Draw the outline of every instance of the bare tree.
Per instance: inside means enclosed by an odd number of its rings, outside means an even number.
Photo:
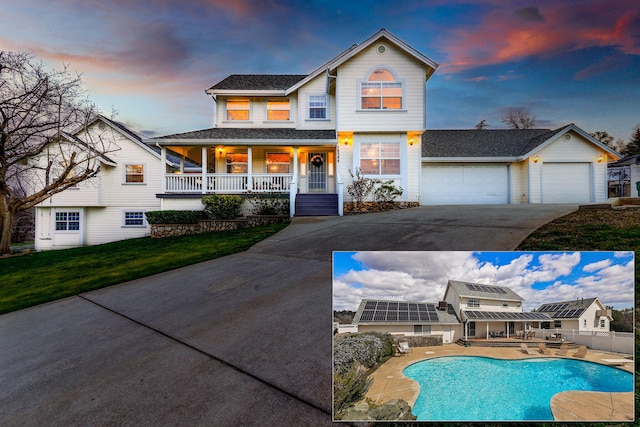
[[[502,122],[512,129],[529,129],[535,127],[535,118],[532,114],[527,111],[523,109],[510,109],[506,115],[502,116]]]
[[[79,75],[71,75],[66,66],[60,71],[47,71],[41,62],[36,62],[31,54],[1,51],[0,56],[0,255],[10,252],[12,222],[16,212],[29,209],[56,194],[95,176],[99,170],[100,158],[110,151],[117,149],[112,140],[85,132],[86,136],[82,141],[74,135],[87,127],[97,115],[96,107],[85,98]]]
[[[619,139],[614,141],[614,137],[610,135],[605,131],[596,131],[590,134],[592,136],[604,144],[613,149],[618,151],[624,148],[625,142],[621,139]]]

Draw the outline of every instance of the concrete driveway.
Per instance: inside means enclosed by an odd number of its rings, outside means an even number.
[[[331,252],[341,250],[513,250],[527,235],[541,225],[578,208],[574,205],[437,206],[358,216],[297,218],[285,230],[254,246],[249,251],[21,311],[0,316],[0,418],[2,425],[229,425],[331,425],[331,312]]]

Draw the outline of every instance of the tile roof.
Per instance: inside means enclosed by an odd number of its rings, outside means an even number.
[[[238,140],[239,143],[245,140],[328,140],[337,140],[335,130],[301,130],[290,128],[211,128],[202,130],[186,132],[159,137],[151,139],[148,141],[161,142],[164,140]]]
[[[363,298],[351,324],[459,324],[460,322],[451,304],[447,304],[447,311],[442,311],[438,310],[438,304],[426,302],[416,302],[364,299]],[[430,314],[426,314],[425,310],[426,306],[430,306]],[[401,310],[406,313],[404,316],[400,315]],[[423,306],[421,312],[418,306]],[[392,308],[388,306],[396,305]],[[400,305],[405,305],[405,309]]]
[[[526,154],[549,139],[564,128],[553,131],[548,129],[530,129],[458,130],[429,130],[424,132],[422,138],[422,157],[516,157]]]
[[[213,86],[208,90],[285,90],[289,88],[305,78],[308,75],[281,75],[259,74],[232,74]]]
[[[483,298],[498,300],[524,301],[524,298],[523,298],[507,287],[503,287],[469,282],[465,282],[453,280],[448,280],[448,286],[454,289],[456,293],[460,296]]]

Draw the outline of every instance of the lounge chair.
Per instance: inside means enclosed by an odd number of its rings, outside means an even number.
[[[525,343],[521,343],[521,351],[524,353],[531,355],[536,355],[536,352],[532,350],[531,351]]]
[[[407,352],[401,348],[402,347],[398,344],[395,345],[396,350],[396,354],[400,356],[403,355],[407,354]]]
[[[558,352],[556,352],[556,355],[562,356],[566,356],[567,354],[568,348],[568,344],[561,344],[560,348]]]
[[[538,348],[540,353],[547,355],[552,355],[552,352],[547,348],[545,343],[543,342],[541,343],[539,343]]]
[[[408,342],[400,342],[399,344],[403,351],[403,352],[407,353],[411,352],[411,349]]]
[[[587,347],[585,346],[580,346],[577,352],[572,355],[575,357],[583,358],[586,356],[587,352]]]

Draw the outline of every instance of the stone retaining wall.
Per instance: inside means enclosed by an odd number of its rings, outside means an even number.
[[[230,220],[203,220],[196,224],[151,224],[151,238],[161,238],[168,237],[191,234],[197,234],[209,232],[233,230],[241,228],[253,227],[275,223],[285,223],[290,221],[290,217],[278,215],[272,216],[249,216],[242,218]]]
[[[427,335],[423,336],[405,336],[396,339],[397,342],[402,341],[406,341],[409,343],[409,347],[419,347],[442,346],[443,343],[442,335],[432,335],[428,336]]]
[[[343,202],[343,213],[346,215],[352,214],[367,213],[389,211],[416,207],[420,206],[419,202],[399,201],[396,201],[387,203],[369,202],[362,202],[362,207],[359,211],[355,202]]]

